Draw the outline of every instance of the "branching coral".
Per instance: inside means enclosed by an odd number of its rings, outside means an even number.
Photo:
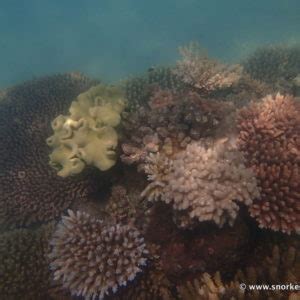
[[[117,145],[118,136],[114,128],[119,124],[121,119],[120,115],[124,108],[125,104],[122,91],[115,87],[111,87],[102,85],[98,85],[89,89],[88,91],[79,95],[76,101],[73,101],[69,110],[70,116],[59,115],[52,123],[52,128],[55,134],[47,139],[47,144],[54,149],[50,156],[50,164],[59,170],[58,175],[64,177],[80,173],[84,169],[85,165],[92,165],[103,171],[112,167],[115,163],[115,149]]]
[[[233,280],[228,283],[224,282],[219,272],[211,276],[207,273],[202,274],[199,279],[195,278],[193,282],[189,281],[182,285],[178,286],[178,292],[182,300],[220,300],[224,299],[241,300],[255,300],[274,299],[278,300],[289,299],[298,299],[299,293],[292,288],[272,289],[277,285],[296,285],[299,274],[300,261],[295,247],[290,247],[286,250],[282,250],[278,246],[274,246],[271,256],[266,257],[256,266],[247,267],[244,271],[239,270],[236,274]],[[260,285],[260,288],[249,288],[255,285]],[[241,290],[241,284],[246,287]],[[267,287],[269,285],[270,290]]]
[[[150,156],[149,163],[145,169],[148,174],[148,178],[151,182],[143,192],[141,196],[147,196],[149,200],[156,200],[160,199],[166,203],[170,203],[175,211],[181,227],[189,226],[196,221],[212,221],[221,226],[226,222],[233,223],[237,215],[239,208],[236,202],[241,202],[249,206],[254,198],[258,197],[259,193],[253,173],[248,169],[245,168],[241,154],[232,147],[227,139],[220,140],[212,145],[207,145],[203,142],[193,143],[189,144],[185,150],[175,155],[173,159],[169,159],[157,155]]]
[[[71,102],[77,95],[96,83],[82,75],[71,73],[73,74],[56,75],[28,82],[11,88],[6,91],[4,98],[0,104],[0,222],[1,226],[27,225],[40,221],[47,221],[59,216],[76,199],[85,201],[98,191],[100,179],[97,173],[91,170],[87,170],[77,178],[65,179],[58,177],[48,164],[48,148],[44,140],[50,135],[50,121],[59,114],[66,112]]]
[[[51,275],[48,266],[47,254],[49,250],[49,239],[53,231],[53,226],[51,224],[34,231],[27,229],[18,229],[0,234],[0,298],[6,300],[25,299],[23,300],[43,299],[47,294],[51,286]]]
[[[118,288],[125,285],[134,279],[137,273],[141,272],[141,267],[145,265],[147,252],[144,241],[137,229],[131,225],[107,224],[86,214],[78,211],[75,213],[69,210],[69,215],[62,218],[62,221],[55,232],[51,243],[53,247],[50,257],[52,261],[51,266],[54,271],[54,279],[61,281],[64,287],[70,290],[72,294],[84,297],[84,299],[94,299],[98,297],[101,299],[107,294],[116,292]]]
[[[182,57],[177,63],[174,73],[186,84],[196,89],[200,92],[205,93],[211,92],[215,90],[230,87],[239,80],[242,72],[242,67],[238,65],[229,66],[221,64],[216,61],[209,58],[197,43],[192,43],[184,47],[180,48],[180,53]]]
[[[254,200],[253,204],[249,209],[252,216],[255,217],[261,227],[275,230],[279,230],[286,233],[296,232],[300,232],[300,150],[300,105],[290,96],[283,96],[279,94],[275,96],[269,95],[263,99],[261,103],[254,104],[241,110],[239,116],[239,126],[240,130],[239,139],[239,148],[245,155],[247,166],[251,167],[255,173],[261,190],[261,197]]]

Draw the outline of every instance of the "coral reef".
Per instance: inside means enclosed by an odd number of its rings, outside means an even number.
[[[174,74],[180,78],[185,84],[194,88],[199,92],[206,94],[218,89],[222,89],[230,87],[240,79],[242,72],[242,67],[239,65],[234,65],[230,66],[224,65],[212,59],[210,59],[197,43],[192,43],[179,49],[182,58],[178,61],[174,70]]]
[[[250,170],[245,168],[241,154],[231,145],[228,139],[211,142],[201,142],[189,144],[185,150],[175,155],[173,159],[169,159],[158,154],[150,156],[148,160],[148,164],[145,168],[148,178],[151,182],[143,192],[142,196],[146,196],[150,201],[157,200],[161,200],[166,203],[171,204],[174,210],[177,223],[181,227],[189,227],[198,222],[208,221],[212,221],[221,227],[227,222],[232,225],[238,213],[239,207],[236,201],[243,203],[249,206],[255,198],[259,197],[259,193],[254,175]]]
[[[290,96],[283,96],[278,94],[274,96],[269,95],[264,98],[261,103],[252,104],[248,107],[242,109],[239,114],[239,119],[238,123],[240,131],[238,144],[246,159],[246,165],[252,168],[256,175],[261,192],[261,196],[255,199],[249,210],[251,215],[256,218],[260,227],[273,229],[287,233],[296,232],[300,232],[300,161],[300,105]]]
[[[54,228],[53,224],[44,226],[37,230],[21,229],[17,229],[0,234],[0,296],[1,299],[10,300],[22,299],[26,300],[39,299],[44,299],[51,288],[51,275],[48,264],[47,254],[49,250],[49,240]]]
[[[96,83],[84,76],[76,73],[61,75],[56,75],[28,82],[6,90],[4,98],[0,104],[0,145],[0,166],[0,226],[28,225],[40,221],[47,221],[60,216],[61,212],[68,208],[75,199],[87,200],[101,188],[101,178],[94,170],[88,170],[80,176],[71,180],[58,177],[48,164],[48,148],[44,141],[50,134],[50,121],[59,114],[66,112],[73,98]]]
[[[51,266],[54,272],[54,279],[62,282],[63,286],[71,291],[73,295],[81,296],[85,299],[95,299],[97,296],[101,299],[107,294],[116,292],[120,286],[124,286],[135,278],[136,274],[141,271],[141,267],[145,265],[147,252],[144,241],[137,229],[131,225],[107,224],[84,213],[78,211],[75,213],[69,210],[69,215],[63,217],[61,222],[55,232],[51,243],[53,247],[50,256],[51,262]]]
[[[195,43],[181,48],[182,57],[175,67],[152,67],[142,76],[127,80],[117,86],[100,84],[77,73],[47,77],[0,91],[0,144],[6,146],[0,148],[0,298],[7,300],[74,299],[164,300],[179,299],[198,300],[299,299],[299,291],[252,291],[249,284],[296,284],[300,274],[298,235],[293,233],[300,233],[299,181],[300,149],[300,103],[296,97],[281,94],[265,96],[277,89],[292,91],[296,96],[299,85],[299,51],[297,47],[270,52],[270,57],[264,57],[257,52],[244,63],[246,74],[239,65],[231,66],[222,64],[209,58]],[[261,66],[263,76],[256,75],[254,65],[266,59],[268,65],[283,62],[274,75],[272,68]],[[42,223],[60,217],[61,221],[56,227]],[[27,226],[30,228],[5,231],[9,226]],[[248,288],[241,290],[240,283],[246,284]],[[67,216],[61,214],[69,208]]]
[[[253,78],[267,83],[272,86],[274,91],[287,92],[292,92],[293,80],[300,72],[300,45],[292,46],[288,46],[280,45],[278,46],[271,46],[263,47],[258,49],[244,61],[243,65],[246,72],[250,74]]]
[[[107,170],[115,164],[116,160],[115,149],[117,145],[118,136],[114,128],[119,124],[121,119],[120,115],[124,108],[125,104],[122,91],[118,88],[111,86],[107,86],[100,84],[79,95],[76,100],[72,102],[69,110],[70,114],[69,116],[60,115],[54,119],[51,125],[54,132],[52,136],[47,139],[47,144],[54,150],[50,155],[50,163],[54,168],[58,170],[58,175],[64,177],[80,173],[86,165],[92,165],[103,171]]]

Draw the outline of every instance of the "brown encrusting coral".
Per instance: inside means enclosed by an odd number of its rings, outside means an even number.
[[[248,107],[241,110],[238,119],[238,124],[240,132],[238,144],[246,159],[246,165],[252,168],[256,175],[261,192],[261,197],[254,199],[253,203],[249,208],[251,216],[255,217],[258,222],[260,227],[273,229],[287,233],[296,232],[300,233],[300,104],[294,100],[292,96],[285,96],[278,94],[274,96],[270,95],[265,97],[261,103],[252,104]]]
[[[39,299],[44,299],[48,294],[51,289],[51,274],[48,265],[49,262],[47,256],[49,249],[49,240],[54,228],[53,223],[42,227],[36,230],[24,229],[17,229],[0,234],[0,299],[11,300],[22,299],[26,300]]]
[[[145,168],[148,178],[151,182],[143,192],[141,196],[146,197],[151,201],[160,200],[171,205],[174,211],[175,220],[179,227],[191,227],[199,222],[208,221],[212,221],[221,227],[227,222],[232,225],[237,215],[239,208],[237,202],[241,202],[248,206],[251,205],[253,200],[259,196],[259,193],[254,175],[251,170],[247,169],[244,165],[242,156],[234,147],[228,139],[222,139],[212,142],[205,141],[189,144],[185,150],[178,153],[171,159],[158,155],[153,155],[148,158],[148,163]]]
[[[143,238],[138,230],[132,225],[109,224],[79,211],[75,212],[68,210],[69,215],[63,217],[54,234],[51,244],[53,247],[50,254],[51,266],[54,272],[54,279],[59,282],[74,295],[81,296],[85,299],[102,299],[106,294],[115,293],[121,287],[127,285],[129,281],[132,281],[146,263],[147,250]]]
[[[41,221],[47,221],[59,216],[76,199],[81,198],[83,202],[93,196],[99,188],[100,178],[95,171],[88,170],[76,178],[59,178],[53,170],[48,166],[49,156],[49,151],[44,141],[51,133],[50,121],[57,115],[66,112],[71,102],[77,95],[90,87],[95,82],[82,75],[72,73],[63,75],[57,75],[40,79],[25,83],[7,90],[5,96],[0,105],[0,222],[1,226],[27,225]]]

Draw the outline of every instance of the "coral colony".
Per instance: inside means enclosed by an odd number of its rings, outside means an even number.
[[[180,48],[181,58],[174,66],[151,68],[142,76],[126,80],[118,85],[107,85],[75,73],[45,77],[0,92],[0,145],[0,183],[0,298],[5,300],[74,299],[95,300],[99,299],[158,300],[202,300],[299,299],[300,292],[295,290],[255,290],[240,289],[240,284],[299,284],[300,272],[299,242],[300,226],[300,104],[299,97],[300,47],[275,46],[258,49],[249,58],[237,65],[227,65],[210,58],[196,43]]]

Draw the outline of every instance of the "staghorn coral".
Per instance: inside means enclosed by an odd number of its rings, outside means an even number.
[[[182,58],[178,61],[173,73],[186,84],[194,88],[202,93],[209,93],[218,89],[222,89],[230,87],[240,79],[242,71],[242,67],[238,65],[227,66],[209,58],[197,43],[191,43],[188,45],[179,49]]]
[[[151,182],[143,192],[142,196],[147,198],[151,201],[159,199],[173,207],[177,222],[180,227],[189,227],[194,223],[206,221],[212,221],[221,227],[225,223],[233,224],[238,212],[239,208],[236,202],[241,202],[249,206],[254,198],[258,197],[259,193],[253,173],[244,166],[242,156],[235,148],[229,144],[232,142],[227,139],[222,139],[213,143],[195,142],[188,145],[186,150],[182,151],[175,155],[172,160],[158,154],[149,156],[148,164],[145,168],[148,178]]]
[[[187,300],[220,300],[224,299],[239,300],[257,300],[272,299],[276,300],[291,299],[298,299],[300,294],[292,289],[272,290],[272,285],[296,285],[299,277],[300,262],[296,248],[290,247],[284,250],[277,246],[274,246],[271,256],[264,257],[258,265],[246,267],[245,270],[239,270],[231,281],[227,282],[223,280],[219,272],[211,276],[207,273],[202,274],[199,279],[195,278],[192,282],[190,281],[178,286],[177,288],[180,299]],[[269,285],[270,290],[249,289],[250,285],[261,285],[265,286]],[[243,289],[239,288],[241,284],[245,284],[247,288]]]
[[[184,93],[174,93],[170,90],[163,90],[157,89],[153,95],[148,106],[141,106],[137,111],[125,114],[123,114],[123,128],[124,136],[122,142],[122,147],[123,153],[121,156],[122,161],[127,164],[137,164],[139,169],[143,169],[147,155],[151,153],[161,152],[171,157],[176,152],[185,148],[187,144],[194,140],[198,140],[203,137],[218,135],[220,130],[224,130],[228,129],[229,120],[233,114],[235,110],[234,106],[230,103],[219,102],[202,98],[197,94],[192,92]],[[231,122],[229,127],[233,125]]]
[[[241,110],[238,119],[238,125],[240,130],[238,144],[240,149],[244,154],[247,166],[251,167],[256,175],[261,192],[261,196],[254,200],[253,204],[249,208],[250,213],[258,222],[260,227],[288,233],[295,232],[300,232],[300,161],[300,105],[290,96],[283,96],[278,94],[274,96],[269,95],[264,98],[261,103],[252,104],[248,107]]]
[[[50,256],[51,262],[51,266],[54,272],[54,279],[62,282],[63,286],[68,289],[74,295],[81,296],[85,299],[94,299],[98,297],[101,299],[107,294],[116,292],[120,286],[124,286],[130,281],[134,279],[137,273],[141,272],[141,267],[145,265],[147,251],[145,248],[144,240],[137,229],[131,225],[107,224],[86,214],[78,211],[75,213],[69,210],[68,215],[63,217],[61,222],[55,232],[51,243],[53,247]]]
[[[51,289],[51,274],[48,268],[47,254],[49,250],[49,240],[54,228],[53,224],[44,226],[37,230],[21,229],[17,229],[0,234],[0,296],[1,299],[10,300],[22,299],[26,300],[39,299],[43,299]]]
[[[292,81],[300,72],[300,46],[298,45],[291,46],[279,45],[274,45],[270,46],[262,47],[258,49],[243,62],[243,65],[246,72],[250,74],[253,78],[267,83],[273,87],[274,91],[287,92],[291,93],[293,84]]]
[[[70,206],[75,199],[85,201],[97,193],[100,186],[101,178],[98,173],[93,170],[87,170],[77,178],[65,179],[58,177],[48,164],[48,148],[44,140],[51,134],[50,121],[59,114],[66,112],[71,102],[77,95],[96,83],[82,75],[75,73],[56,75],[31,81],[6,90],[4,98],[0,104],[0,199],[0,226],[10,227],[18,225],[28,225],[40,221],[44,222],[60,216],[61,212]]]
[[[58,170],[58,175],[64,177],[80,173],[84,169],[85,165],[92,165],[103,171],[107,170],[115,164],[115,149],[117,145],[118,136],[114,128],[119,124],[121,119],[120,115],[124,108],[125,104],[122,91],[118,88],[111,86],[111,87],[100,84],[91,88],[78,96],[76,101],[73,101],[69,110],[70,116],[59,115],[51,124],[55,134],[47,139],[47,144],[54,150],[50,155],[50,164]]]

